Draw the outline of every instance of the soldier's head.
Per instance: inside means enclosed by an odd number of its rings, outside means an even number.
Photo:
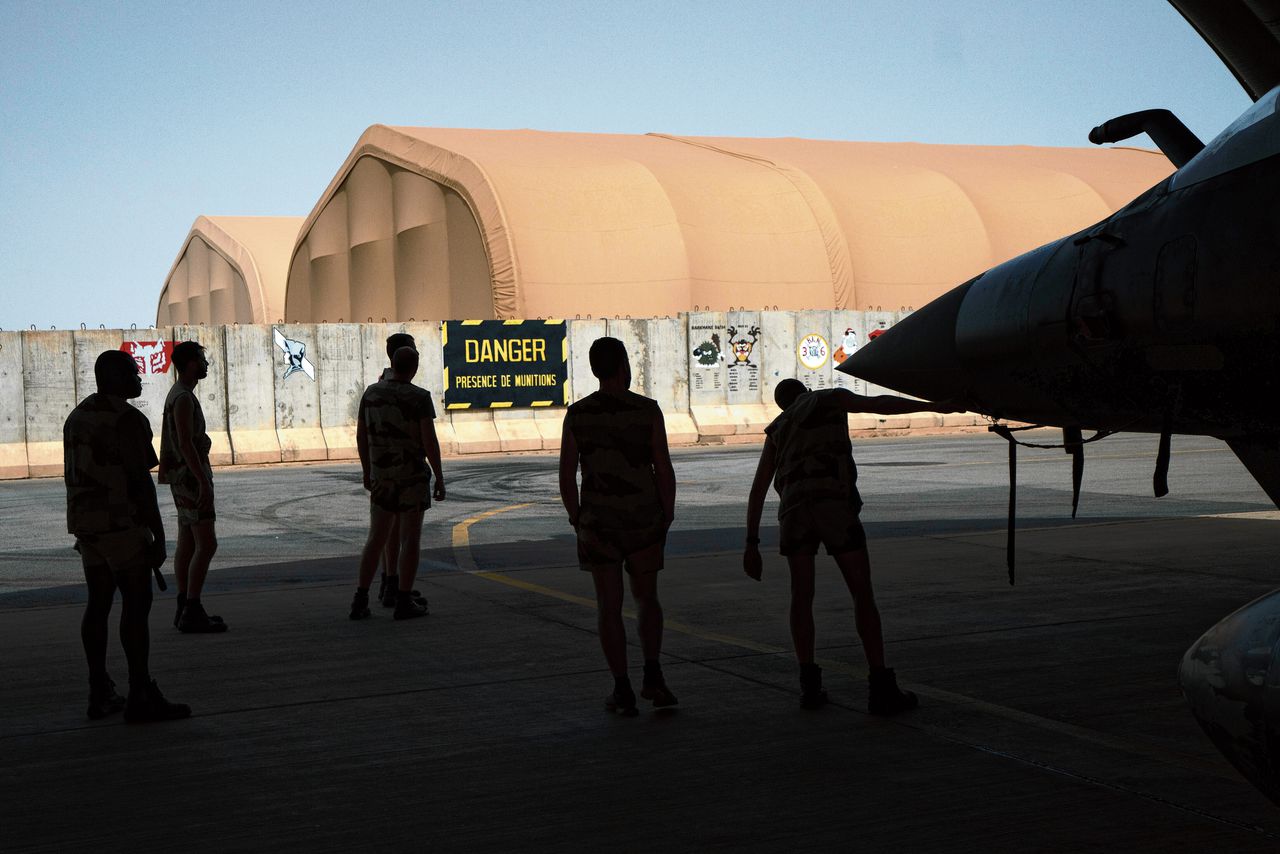
[[[391,356],[391,366],[395,379],[406,382],[411,381],[416,374],[419,366],[419,353],[411,346],[402,346],[394,351]]]
[[[393,358],[395,352],[402,347],[406,347],[417,350],[414,336],[401,332],[390,335],[386,340],[386,351],[389,360]]]
[[[807,392],[808,388],[799,380],[792,378],[787,378],[778,383],[774,391],[775,402],[781,409],[786,410],[801,395]]]
[[[593,342],[589,351],[589,360],[592,372],[602,383],[611,382],[621,382],[623,388],[630,388],[632,377],[627,351],[623,342],[613,337],[602,337]]]
[[[141,396],[142,386],[140,370],[132,355],[121,350],[108,350],[101,353],[95,361],[94,370],[98,393],[133,399]]]
[[[172,353],[171,360],[179,375],[179,379],[185,381],[200,380],[206,378],[208,374],[208,363],[203,346],[194,341],[184,341],[175,346]]]

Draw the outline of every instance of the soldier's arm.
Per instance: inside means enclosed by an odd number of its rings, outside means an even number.
[[[151,563],[155,568],[165,561],[165,532],[158,505],[157,492],[149,471],[158,464],[152,444],[152,434],[145,417],[138,413],[133,428],[128,423],[129,419],[123,419],[120,425],[122,429],[129,430],[133,435],[116,437],[125,453],[124,465],[127,481],[127,490],[131,501],[138,510],[137,522],[152,532],[154,540],[151,546]]]
[[[179,449],[187,468],[197,479],[200,491],[199,504],[206,508],[212,504],[212,486],[206,474],[204,465],[194,442],[194,402],[190,396],[183,396],[174,404],[174,421],[178,439]]]
[[[356,440],[358,455],[362,468],[364,489],[371,489],[370,478],[370,458],[368,433],[365,418],[365,399],[362,395],[358,410],[356,432]]]
[[[744,572],[753,579],[760,580],[762,573],[762,560],[759,550],[759,526],[765,499],[776,469],[776,446],[771,436],[767,436],[748,497],[746,543],[744,551]]]
[[[654,425],[651,443],[653,450],[653,463],[659,496],[664,514],[664,525],[669,528],[674,519],[676,491],[676,479],[670,456],[663,416],[659,410]]]
[[[441,451],[437,434],[434,428],[434,414],[420,418],[420,429],[426,458],[434,474],[435,482],[433,493],[436,500],[444,500],[446,496],[442,466]]]
[[[580,507],[577,477],[579,454],[574,436],[566,419],[562,433],[559,462],[559,486],[562,502],[568,514],[571,526],[577,527]]]
[[[869,396],[859,395],[845,389],[838,389],[833,396],[844,411],[850,413],[863,413],[887,415],[927,412],[947,413],[959,411],[947,403],[917,400],[889,395]]]

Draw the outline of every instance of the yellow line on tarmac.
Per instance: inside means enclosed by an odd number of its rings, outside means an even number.
[[[455,524],[452,530],[452,548],[454,553],[455,561],[460,569],[472,573],[478,573],[478,567],[471,553],[469,530],[473,524],[496,515],[532,506],[532,503],[521,503],[501,507],[486,511]]]

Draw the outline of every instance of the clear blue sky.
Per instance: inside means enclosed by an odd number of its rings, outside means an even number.
[[[1198,36],[1164,0],[855,0],[848,2],[645,2],[326,2],[77,3],[0,0],[0,328],[150,324],[159,289],[196,215],[307,215],[364,128],[373,124],[740,136],[782,136],[947,143],[1085,145],[1089,128],[1112,115],[1150,107],[1169,107],[1207,141],[1249,104],[1247,96]]]

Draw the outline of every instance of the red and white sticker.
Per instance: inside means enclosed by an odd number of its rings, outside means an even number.
[[[172,352],[175,345],[173,341],[127,341],[122,343],[120,349],[130,354],[137,364],[141,375],[152,375],[168,373],[171,363]]]

